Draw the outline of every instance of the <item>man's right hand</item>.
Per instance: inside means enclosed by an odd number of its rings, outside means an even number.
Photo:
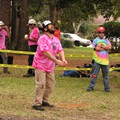
[[[67,65],[67,62],[61,61],[62,60],[57,60],[56,63],[58,66],[63,67]]]

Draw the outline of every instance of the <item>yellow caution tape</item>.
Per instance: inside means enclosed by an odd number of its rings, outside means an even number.
[[[34,68],[32,66],[22,65],[18,65],[4,64],[0,64],[0,67],[4,67],[15,68]],[[90,70],[90,68],[77,68],[63,67],[56,67],[55,70]]]
[[[30,68],[34,68],[32,66],[22,65],[18,65],[4,64],[0,64],[0,67],[4,67],[15,68],[26,68],[24,69],[28,68],[26,69]],[[55,70],[91,70],[91,68],[79,68],[65,67],[55,67]],[[116,67],[118,68],[111,68],[108,70],[120,70],[120,67]]]
[[[69,57],[76,58],[74,57],[86,58],[92,58],[92,54],[91,56],[85,55],[81,55],[75,54],[77,55],[73,54],[75,55],[71,54],[66,54],[65,57]]]
[[[23,51],[9,50],[0,50],[0,52],[12,53],[17,54],[31,55],[34,55],[35,53],[36,52]],[[90,57],[91,59],[92,55],[88,56],[90,55],[82,55],[78,54],[80,55],[76,54],[66,54],[65,57],[71,57],[76,58],[74,57],[86,58]],[[114,53],[116,54],[110,54],[110,58],[112,56],[120,56],[120,54],[118,53]]]
[[[113,53],[115,54],[110,54],[110,56],[120,56],[120,53]]]
[[[35,53],[36,52],[23,51],[10,50],[0,50],[0,52],[12,53],[19,54],[34,55]]]
[[[78,68],[66,67],[56,67],[55,70],[91,70],[91,68]]]
[[[6,64],[0,64],[0,67],[4,67],[15,68],[34,68],[32,66],[22,65],[18,65]]]
[[[35,53],[36,52],[23,51],[9,50],[0,50],[0,52],[12,53],[17,54],[31,55],[34,55]],[[70,54],[66,54],[65,57],[92,57],[90,56],[81,55],[77,55],[73,54],[75,55]]]

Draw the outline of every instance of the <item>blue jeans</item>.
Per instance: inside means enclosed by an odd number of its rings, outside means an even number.
[[[94,61],[93,65],[92,66],[91,76],[90,83],[88,88],[93,89],[94,89],[96,82],[100,69],[101,67],[102,72],[103,82],[105,91],[106,90],[110,90],[109,81],[108,77],[109,67],[108,65],[103,65],[99,64]]]

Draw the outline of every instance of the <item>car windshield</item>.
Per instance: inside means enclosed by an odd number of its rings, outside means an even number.
[[[64,34],[62,35],[66,38],[70,38],[72,37],[68,34]]]
[[[70,34],[72,38],[79,39],[81,39],[78,35],[74,34]]]

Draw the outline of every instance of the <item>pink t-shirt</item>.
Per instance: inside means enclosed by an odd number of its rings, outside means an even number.
[[[39,38],[38,42],[37,46],[38,44],[37,50],[34,56],[33,64],[32,66],[37,69],[42,70],[46,72],[52,72],[54,70],[55,64],[55,63],[44,55],[43,52],[47,51],[51,53],[55,58],[57,56],[55,55],[63,50],[60,42],[58,38],[54,36],[52,39],[48,36],[49,35],[44,34]]]
[[[33,28],[33,29],[30,34],[29,37],[31,39],[35,38],[38,39],[39,39],[40,35],[39,29],[37,27]],[[28,46],[35,45],[37,45],[37,42],[29,41],[28,42]]]
[[[2,49],[6,49],[5,40],[6,40],[6,36],[8,36],[8,33],[3,29],[1,30],[0,31],[0,51]]]

